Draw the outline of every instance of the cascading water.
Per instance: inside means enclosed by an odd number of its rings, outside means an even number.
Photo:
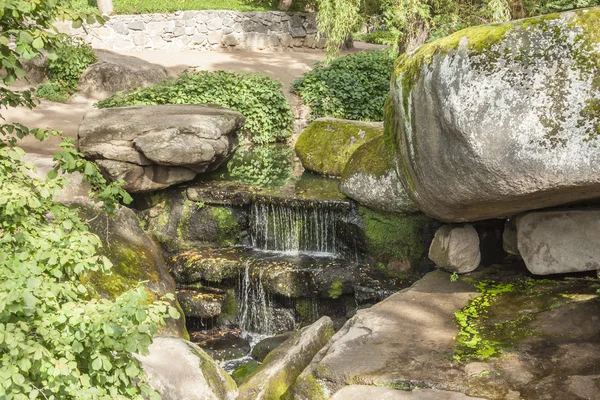
[[[251,261],[247,260],[245,264],[244,273],[240,278],[238,291],[239,313],[239,325],[243,332],[254,332],[263,335],[268,335],[273,334],[271,324],[270,299],[263,286],[262,279],[264,269],[259,270],[258,279],[254,280],[251,275]]]
[[[277,252],[292,253],[308,253],[334,256],[338,256],[343,253],[344,249],[342,242],[338,237],[337,230],[337,223],[345,217],[339,210],[326,204],[291,205],[257,202],[252,204],[251,213],[251,230],[252,244],[255,249]]]

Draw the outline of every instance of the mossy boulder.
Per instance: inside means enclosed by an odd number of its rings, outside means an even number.
[[[283,397],[312,359],[327,343],[333,335],[334,331],[333,324],[329,317],[323,317],[315,323],[301,330],[268,355],[260,367],[240,387],[238,400],[278,400]]]
[[[222,311],[227,295],[223,290],[205,288],[198,290],[177,290],[177,299],[186,317],[201,318],[212,318],[220,315]]]
[[[412,199],[424,213],[447,222],[464,222],[512,216],[524,211],[600,198],[600,7],[536,17],[507,23],[471,27],[422,46],[397,60],[392,81],[392,107],[386,109],[386,124],[392,125],[389,139],[395,142],[397,171]]]
[[[293,335],[293,332],[287,332],[281,334],[266,338],[257,343],[252,350],[251,356],[256,360],[263,362],[269,353],[281,345]]]
[[[116,210],[114,215],[109,216],[96,205],[90,202],[71,202],[70,206],[76,208],[81,216],[87,221],[91,232],[99,236],[103,243],[100,253],[108,258],[113,264],[112,273],[108,275],[98,272],[90,272],[84,278],[84,283],[93,286],[100,295],[114,299],[126,291],[137,287],[143,281],[149,301],[153,301],[168,293],[175,294],[175,283],[168,270],[160,246],[145,234],[134,211],[125,207],[121,207]],[[187,336],[183,315],[179,320],[167,319],[167,325],[162,332],[181,336]],[[174,306],[180,307],[175,301]]]
[[[422,214],[400,215],[377,212],[365,207],[360,207],[359,210],[364,238],[365,251],[371,260],[379,269],[387,275],[401,277],[419,275],[431,269],[432,265],[427,256],[429,247],[439,223]]]
[[[143,207],[142,215],[146,223],[146,229],[155,235],[164,247],[171,253],[175,253],[195,248],[211,246],[226,246],[239,244],[242,236],[248,225],[248,215],[244,208],[225,205],[206,204],[201,201],[193,201],[189,199],[186,189],[170,189],[146,195],[138,196],[137,200]]]
[[[237,384],[240,385],[246,381],[249,376],[260,366],[260,363],[255,360],[250,360],[250,361],[241,366],[231,373],[232,377]]]
[[[224,280],[236,278],[243,272],[245,256],[235,249],[220,249],[206,248],[181,253],[173,257],[171,261],[173,265],[171,271],[177,283],[182,284],[186,284],[197,283],[202,281],[215,282],[220,282]]]
[[[372,139],[358,148],[351,157],[344,170],[340,186],[340,191],[362,205],[377,211],[396,213],[414,213],[419,211],[404,189],[394,166],[393,145],[381,135]]]
[[[311,123],[301,134],[296,144],[296,152],[304,167],[309,170],[326,176],[341,176],[346,164],[356,149],[374,137],[382,135],[383,127],[381,123],[374,123],[328,118],[320,118]]]
[[[161,396],[163,400],[201,399],[220,400],[229,400],[234,399],[237,393],[237,386],[231,377],[208,355],[198,346],[190,342],[174,337],[162,336],[154,338],[153,342],[149,347],[149,354],[144,356],[136,356],[141,362],[149,383]]]

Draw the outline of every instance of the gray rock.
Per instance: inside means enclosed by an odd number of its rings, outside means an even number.
[[[304,30],[305,29],[301,27],[299,28],[292,28],[291,30],[291,34],[293,38],[302,38],[306,36],[306,31]]]
[[[232,34],[225,34],[222,39],[222,43],[229,46],[235,46],[239,44],[240,42],[238,35]]]
[[[129,31],[129,30],[125,24],[121,21],[119,20],[113,21],[115,22],[110,21],[109,23],[112,27],[116,33],[123,35],[127,35]]]
[[[361,204],[377,211],[401,213],[414,213],[419,211],[404,189],[393,165],[394,161],[382,135],[372,139],[355,150],[345,167],[340,184],[340,191]]]
[[[98,164],[111,179],[125,179],[127,191],[138,192],[159,189],[193,179],[197,173],[217,168],[230,157],[237,143],[235,135],[243,124],[244,120],[240,113],[216,106],[194,105],[159,105],[93,110],[86,114],[79,128],[79,149],[86,157],[96,160]]]
[[[280,41],[282,46],[285,47],[290,47],[292,43],[292,37],[289,33],[285,33],[280,36]]]
[[[174,28],[173,34],[175,37],[179,37],[185,35],[186,35],[186,28],[182,26],[180,26]]]
[[[45,81],[47,77],[47,66],[48,58],[44,56],[38,56],[28,60],[21,59],[20,61],[29,83],[35,85],[39,84]]]
[[[135,32],[133,36],[133,41],[136,46],[143,46],[147,44],[149,40],[149,36],[146,33],[142,32]]]
[[[221,33],[217,31],[213,31],[208,34],[208,41],[209,43],[214,45],[222,43],[221,42],[222,35]]]
[[[143,31],[145,28],[145,24],[141,21],[135,21],[128,24],[128,28],[131,30],[138,31]]]
[[[192,290],[177,290],[177,298],[183,310],[186,317],[203,318],[210,318],[217,317],[222,311],[223,304],[226,298],[226,293],[222,291],[213,291],[204,290],[200,291]]]
[[[80,77],[78,87],[79,93],[87,97],[100,100],[105,98],[119,91],[128,90],[152,85],[166,79],[168,75],[164,67],[146,61],[135,57],[127,56],[116,53],[106,50],[95,50],[98,61],[87,68]],[[144,44],[147,42],[147,37],[144,33],[138,32],[134,35],[134,40],[142,40],[136,34],[143,35],[146,39],[143,40]]]
[[[313,357],[329,340],[334,333],[333,323],[329,317],[322,317],[318,321],[296,333],[267,356],[263,363],[247,381],[240,386],[238,400],[258,400],[280,398],[294,382],[296,378],[309,363]]]
[[[215,16],[207,21],[207,25],[208,29],[212,31],[218,30],[223,27],[223,22],[221,18],[217,16]]]
[[[246,45],[249,49],[262,50],[267,48],[269,43],[269,38],[267,34],[261,33],[253,32],[246,34]]]
[[[600,209],[585,209],[583,210],[548,211],[531,212],[517,218],[517,235],[519,252],[527,267],[532,273],[542,275],[596,270],[600,270],[600,248],[597,243],[600,236]]]
[[[465,273],[472,272],[479,266],[481,261],[480,242],[478,234],[472,225],[457,226],[449,225],[444,225],[438,229],[432,242],[429,251],[429,258],[441,268],[450,272]]]
[[[163,400],[233,400],[237,394],[235,382],[215,361],[196,345],[185,340],[171,337],[160,336],[155,338],[149,349],[149,354],[144,356],[140,355],[136,356],[140,361],[149,383],[161,396]]]
[[[407,391],[383,387],[360,385],[351,385],[343,388],[330,398],[333,400],[363,400],[367,399],[378,400],[456,400],[483,399],[478,397],[470,397],[458,392],[453,392],[435,389],[420,389],[411,391]]]
[[[193,35],[192,41],[197,44],[201,44],[207,40],[207,35],[200,33],[196,33],[198,34]]]
[[[449,222],[459,222],[509,217],[520,212],[600,197],[600,150],[598,132],[600,117],[592,109],[600,96],[599,69],[586,67],[600,56],[600,39],[593,33],[599,9],[593,8],[522,20],[500,25],[479,26],[455,33],[452,38],[429,43],[402,57],[397,63],[392,87],[393,113],[395,135],[399,150],[397,170],[412,198],[422,211],[437,219]]]

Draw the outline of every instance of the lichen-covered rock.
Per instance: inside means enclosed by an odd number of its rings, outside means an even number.
[[[140,282],[145,282],[145,289],[151,302],[168,293],[175,294],[175,283],[169,272],[162,255],[161,247],[150,239],[141,228],[138,218],[132,210],[123,206],[116,210],[114,215],[109,216],[96,205],[90,202],[72,201],[68,205],[77,209],[80,215],[87,220],[90,231],[96,234],[102,240],[103,246],[99,251],[113,263],[112,273],[108,275],[98,272],[89,272],[84,279],[86,283],[92,285],[101,295],[111,298],[115,298],[128,290],[136,288]],[[184,337],[187,336],[183,314],[178,320],[166,319],[167,325],[162,332]]]
[[[120,91],[129,90],[141,87],[150,86],[167,79],[168,75],[166,70],[163,66],[145,61],[139,58],[120,54],[106,50],[95,50],[98,61],[89,66],[82,74],[79,80],[78,87],[78,92],[87,97],[99,100],[106,98]]]
[[[598,243],[600,236],[600,209],[572,209],[563,211],[542,211],[528,213],[517,218],[517,240],[519,252],[527,267],[532,273],[541,275],[600,270],[600,247]]]
[[[253,347],[251,355],[254,359],[260,361],[258,362],[263,362],[267,355],[282,344],[292,336],[294,332],[287,332],[281,334],[266,338],[262,340]]]
[[[343,388],[334,395],[330,400],[363,400],[367,399],[388,400],[477,400],[475,399],[486,400],[482,398],[467,396],[461,393],[434,389],[420,389],[412,391],[401,390],[388,387],[384,387],[360,385],[351,385]]]
[[[226,300],[227,296],[226,292],[222,290],[211,290],[204,289],[200,290],[177,290],[177,298],[186,317],[201,318],[211,318],[219,316],[221,313],[223,308],[223,304]]]
[[[438,229],[436,233],[429,249],[429,258],[441,268],[449,272],[466,273],[474,271],[480,264],[481,260],[480,241],[479,236],[475,228],[471,225],[458,226],[448,225],[444,225]]]
[[[240,386],[238,400],[269,400],[280,399],[288,390],[316,353],[327,343],[334,333],[333,323],[329,317],[322,317],[318,321],[296,333],[279,347],[270,353],[261,365],[245,383]]]
[[[205,249],[193,250],[180,253],[173,257],[173,265],[171,272],[178,283],[183,284],[189,284],[204,281],[214,282],[218,283],[224,280],[238,277],[243,271],[245,258],[240,256],[239,252],[234,249],[216,249],[209,248]]]
[[[391,145],[383,136],[379,136],[360,146],[352,155],[344,170],[340,185],[341,192],[365,206],[377,211],[396,213],[414,213],[419,211],[404,189],[393,165],[394,161],[391,151]]]
[[[435,218],[449,222],[460,222],[512,216],[520,212],[600,197],[600,30],[600,8],[596,7],[498,24],[471,27],[420,47],[397,61],[392,84],[392,107],[386,110],[386,120],[394,125],[394,137],[397,147],[397,170],[412,199],[423,212]]]
[[[503,247],[504,251],[509,254],[516,255],[520,255],[518,247],[518,242],[516,226],[516,218],[511,218],[505,222],[505,225],[502,236]]]
[[[163,400],[234,400],[237,394],[236,385],[232,378],[209,356],[199,347],[192,343],[178,338],[163,336],[154,338],[153,342],[149,347],[149,354],[136,356],[141,362],[150,385],[154,389],[160,394]]]
[[[346,164],[356,149],[371,139],[384,133],[382,123],[374,123],[328,118],[321,118],[312,122],[301,134],[296,144],[296,152],[304,167],[309,170],[323,175],[334,176],[341,176]]]
[[[78,141],[80,151],[89,159],[96,160],[102,171],[113,180],[125,179],[124,189],[133,192],[144,192],[157,190],[192,179],[199,173],[216,169],[230,158],[237,144],[236,134],[244,123],[244,117],[238,112],[212,105],[158,105],[154,106],[140,106],[93,110],[86,114],[79,128]]]

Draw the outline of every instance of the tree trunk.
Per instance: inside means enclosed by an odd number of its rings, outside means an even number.
[[[407,29],[405,34],[401,36],[399,44],[399,54],[411,51],[424,44],[428,40],[429,36],[430,29],[428,24],[420,18],[417,18],[417,22],[416,20],[409,29]]]
[[[287,11],[290,7],[292,3],[293,0],[279,0],[278,9],[280,10]]]
[[[112,0],[97,0],[98,7],[102,15],[108,15],[112,14],[114,9]]]

